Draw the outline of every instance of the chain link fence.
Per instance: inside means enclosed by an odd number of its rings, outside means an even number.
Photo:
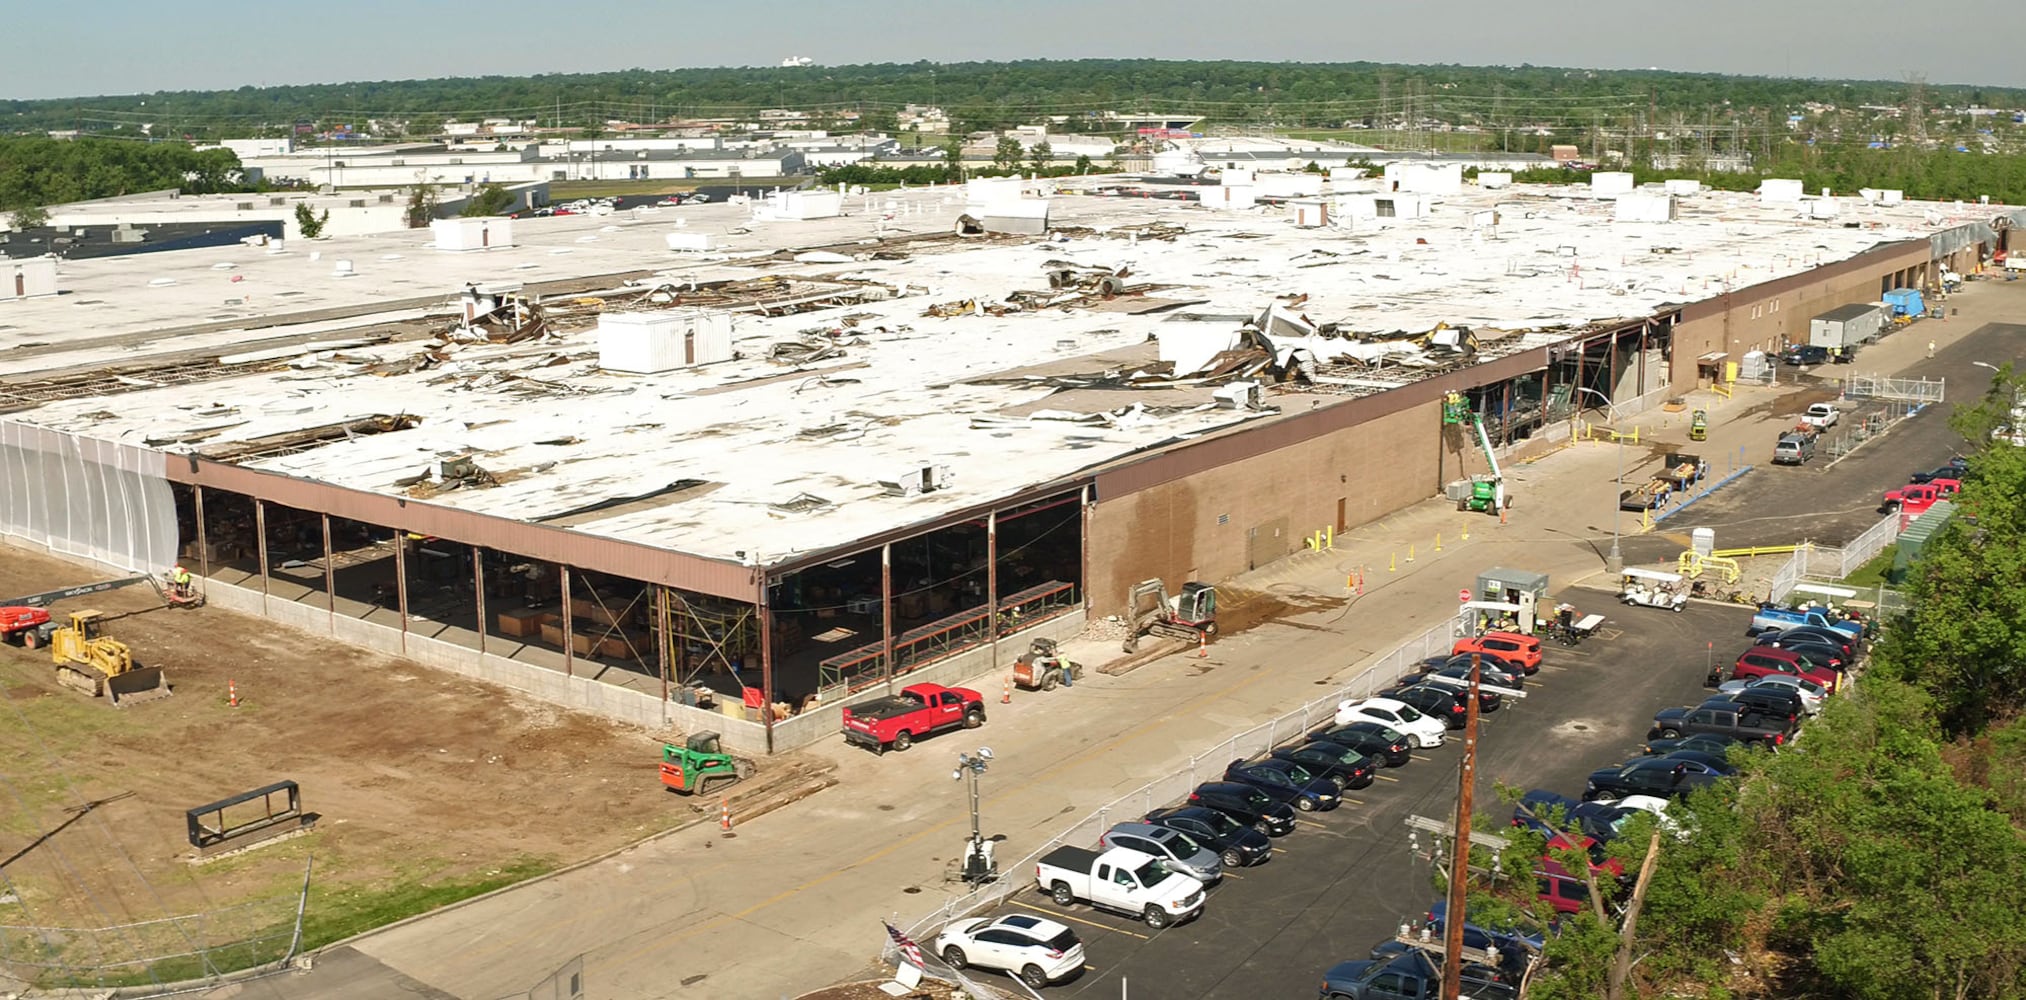
[[[121,997],[147,997],[187,991],[201,984],[216,984],[228,973],[281,971],[295,957],[301,941],[301,923],[308,885],[306,877],[301,894],[258,900],[204,912],[97,927],[74,927],[0,923],[0,968],[36,990],[77,989],[117,990]]]
[[[1813,581],[1845,586],[1840,582],[1896,543],[1902,528],[1902,516],[1894,514],[1886,517],[1842,547],[1802,546],[1775,569],[1769,581],[1769,601],[1784,603],[1801,583]],[[1904,611],[1907,605],[1902,593],[1879,586],[1859,589],[1860,599],[1871,600],[1881,616]]]
[[[1041,857],[1063,845],[1094,845],[1112,825],[1144,816],[1147,812],[1183,801],[1197,784],[1219,778],[1231,760],[1256,756],[1332,721],[1340,701],[1371,696],[1388,687],[1430,657],[1449,654],[1456,638],[1471,633],[1469,619],[1462,615],[1438,625],[1369,662],[1363,670],[1331,692],[1270,721],[1232,735],[1207,750],[1193,755],[1186,765],[1118,797],[1060,831],[1032,852],[1009,864],[1002,861],[999,880],[953,898],[902,927],[908,938],[921,944],[950,921],[984,910],[1033,885],[1030,872]],[[947,971],[937,956],[929,955],[930,974],[962,983]],[[900,961],[899,950],[890,939],[883,944],[882,958],[890,964]]]

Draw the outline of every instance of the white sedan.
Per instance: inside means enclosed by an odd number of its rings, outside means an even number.
[[[1407,704],[1389,698],[1350,699],[1341,702],[1335,716],[1335,724],[1340,726],[1359,721],[1371,721],[1391,728],[1408,736],[1414,746],[1422,748],[1443,745],[1448,727],[1443,721],[1427,715]]]
[[[1076,934],[1064,924],[1029,914],[1013,913],[996,918],[970,918],[954,921],[944,927],[932,943],[935,951],[948,965],[957,970],[972,967],[1003,970],[1016,974],[1027,986],[1039,988],[1068,978],[1084,966],[1084,949]]]
[[[1780,688],[1793,691],[1800,697],[1804,713],[1811,717],[1820,713],[1828,691],[1825,686],[1809,678],[1792,675],[1767,675],[1754,678],[1728,681],[1719,686],[1719,692],[1727,694],[1735,693],[1749,687],[1759,687]]]
[[[1622,809],[1643,811],[1654,815],[1661,830],[1678,841],[1686,840],[1693,831],[1693,821],[1685,822],[1668,812],[1672,805],[1677,813],[1686,811],[1666,798],[1644,795],[1630,795],[1618,800],[1614,805]]]

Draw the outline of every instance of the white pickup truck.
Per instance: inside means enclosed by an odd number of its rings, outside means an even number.
[[[1080,898],[1093,906],[1139,917],[1151,928],[1159,929],[1198,915],[1203,907],[1205,894],[1200,881],[1169,869],[1162,860],[1138,851],[1116,848],[1100,852],[1065,845],[1044,856],[1036,865],[1036,884],[1060,905],[1068,906]]]
[[[1834,403],[1816,403],[1808,406],[1801,419],[1803,424],[1822,430],[1826,430],[1835,426],[1840,419],[1840,408]]]

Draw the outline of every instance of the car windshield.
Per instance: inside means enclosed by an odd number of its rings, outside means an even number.
[[[1278,770],[1267,768],[1259,768],[1250,772],[1251,777],[1264,783],[1285,787],[1292,785],[1289,775]]]
[[[1212,810],[1201,817],[1201,821],[1215,832],[1228,834],[1240,828],[1240,824],[1225,814]]]
[[[1403,704],[1396,712],[1403,722],[1411,723],[1419,720],[1424,716],[1414,708]]]
[[[1171,836],[1167,838],[1172,849],[1178,857],[1186,857],[1204,851],[1204,847],[1187,834],[1180,831],[1171,831]]]
[[[1296,783],[1306,783],[1315,779],[1315,774],[1308,769],[1299,764],[1291,764],[1286,774]]]
[[[1166,880],[1172,872],[1162,861],[1152,860],[1135,871],[1134,875],[1143,887],[1152,887]]]

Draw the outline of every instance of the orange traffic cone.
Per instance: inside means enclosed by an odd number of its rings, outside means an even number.
[[[239,703],[236,692],[236,682],[228,678],[228,703],[230,707],[237,707]]]
[[[1207,657],[1207,633],[1199,631],[1199,639],[1198,658],[1203,658]]]
[[[721,798],[721,829],[724,833],[729,834],[733,831],[732,821],[729,812],[728,803],[728,799]]]
[[[1011,693],[1013,686],[1013,681],[1010,673],[1005,681],[1002,696],[1002,704],[1011,704]]]

